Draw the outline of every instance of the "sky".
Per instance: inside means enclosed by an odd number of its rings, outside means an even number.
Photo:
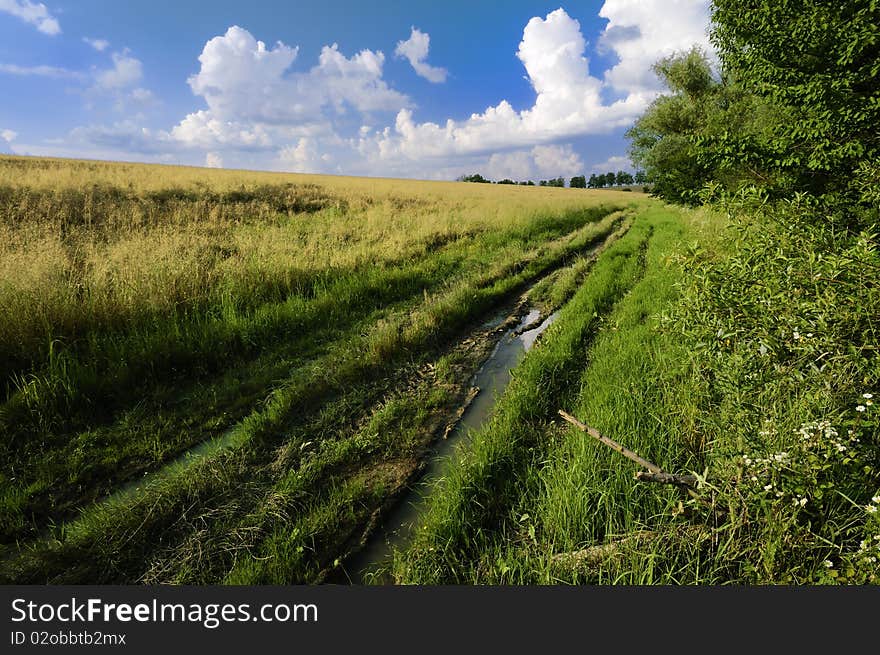
[[[129,0],[0,0],[0,152],[7,153],[314,173],[450,180],[464,174],[479,173],[491,179],[535,180],[631,169],[624,132],[663,89],[650,67],[658,58],[699,45],[708,51],[708,0],[606,0],[561,3],[519,0],[419,2],[396,0],[249,1]]]

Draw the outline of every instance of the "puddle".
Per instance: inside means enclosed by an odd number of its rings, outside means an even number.
[[[343,577],[347,576],[353,584],[368,584],[378,582],[392,583],[386,569],[394,550],[403,548],[408,544],[413,528],[426,508],[426,501],[434,484],[442,478],[459,448],[467,447],[471,433],[482,425],[489,415],[497,399],[511,381],[511,370],[534,345],[539,335],[556,319],[558,312],[551,315],[536,327],[517,334],[521,330],[535,323],[540,318],[540,311],[533,309],[501,337],[490,355],[471,381],[471,385],[481,389],[463,414],[457,426],[446,438],[438,442],[419,481],[405,492],[402,498],[375,529],[362,549],[345,563]]]
[[[162,480],[170,479],[182,473],[197,460],[207,457],[225,449],[240,445],[240,430],[233,428],[220,435],[204,441],[184,452],[157,470],[128,482],[108,496],[103,502],[110,503],[118,503],[139,492],[143,489]]]

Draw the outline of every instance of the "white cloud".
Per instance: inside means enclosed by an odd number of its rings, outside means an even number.
[[[495,153],[491,155],[482,170],[486,171],[484,175],[490,179],[499,180],[507,178],[517,181],[524,181],[535,178],[535,165],[532,153],[526,150],[507,152],[508,153]]]
[[[482,169],[488,178],[496,180],[507,178],[520,181],[554,178],[560,176],[566,177],[583,173],[584,165],[579,155],[574,152],[570,144],[563,145],[540,145],[528,150],[492,154]]]
[[[63,68],[46,65],[30,66],[21,66],[13,64],[0,63],[0,73],[4,73],[19,76],[37,76],[61,79],[72,79],[81,80],[86,79],[86,75],[82,73]]]
[[[421,32],[418,28],[412,26],[410,39],[403,41],[399,41],[395,50],[395,56],[406,58],[418,75],[433,83],[440,83],[445,82],[447,75],[447,69],[430,65],[426,61],[429,52],[430,40],[429,34]]]
[[[619,57],[619,62],[605,73],[604,80],[610,87],[626,93],[645,92],[658,92],[662,87],[651,67],[656,61],[677,51],[689,50],[695,44],[700,46],[708,53],[712,52],[708,38],[709,14],[709,0],[606,0],[598,15],[609,21],[600,39],[600,47],[613,52]]]
[[[8,13],[36,27],[37,30],[48,35],[56,35],[61,33],[60,25],[57,19],[53,17],[47,8],[43,3],[36,3],[29,0],[0,0],[0,12]]]
[[[264,149],[272,147],[274,142],[265,126],[243,122],[222,120],[218,118],[209,110],[202,110],[190,114],[171,130],[171,136],[182,143],[187,145],[205,148],[226,147],[245,149],[260,148]]]
[[[629,172],[634,172],[634,167],[630,159],[625,156],[613,156],[602,162],[591,165],[590,171],[593,173],[599,173],[616,172],[621,170]]]
[[[279,42],[272,48],[257,40],[247,30],[233,25],[224,35],[215,37],[207,42],[199,58],[201,65],[199,72],[188,79],[194,93],[203,97],[208,104],[210,119],[233,123],[245,122],[284,125],[324,119],[324,111],[331,107],[338,113],[344,113],[348,104],[359,112],[394,111],[410,103],[405,96],[390,88],[382,78],[384,53],[364,50],[350,58],[345,57],[335,44],[322,48],[318,65],[307,72],[289,73],[288,69],[297,57],[298,50]]]
[[[150,105],[156,103],[157,101],[154,94],[149,90],[141,87],[137,87],[130,92],[129,98],[135,102],[144,105]]]
[[[491,178],[536,179],[583,174],[588,168],[569,143],[575,137],[603,133],[627,126],[660,92],[649,71],[651,62],[666,53],[705,41],[707,0],[693,0],[677,12],[657,0],[606,0],[600,12],[610,21],[598,40],[602,48],[620,59],[606,72],[591,73],[586,42],[578,22],[561,9],[528,21],[516,54],[535,93],[534,102],[527,108],[515,108],[507,99],[465,118],[419,123],[409,97],[392,88],[383,77],[385,57],[381,51],[363,50],[349,57],[335,44],[323,48],[315,66],[297,71],[298,49],[279,42],[270,47],[237,25],[206,42],[199,57],[199,69],[187,80],[194,94],[204,99],[207,107],[188,114],[168,131],[139,129],[132,121],[74,129],[71,140],[94,144],[100,153],[115,148],[147,158],[176,158],[199,164],[218,160],[229,166],[299,171],[451,179],[463,173],[481,172]],[[96,88],[129,100],[151,101],[149,92],[137,85],[143,75],[140,63],[126,52],[114,54],[114,68],[91,73]],[[412,27],[410,40],[399,42],[395,54],[426,65],[430,37]],[[632,169],[626,158],[612,158],[593,167],[593,171]],[[666,21],[665,13],[676,14],[676,28],[655,29],[653,21]]]
[[[98,88],[104,90],[118,90],[132,86],[142,79],[143,73],[141,61],[133,57],[126,51],[112,53],[113,68],[101,70],[95,73],[95,83]]]
[[[223,168],[223,159],[221,154],[216,152],[207,152],[205,159],[205,166],[209,168]]]
[[[83,41],[97,51],[102,52],[108,48],[110,44],[108,40],[102,39],[95,39],[87,37],[83,37]]]
[[[0,153],[5,154],[12,154],[13,151],[11,145],[18,135],[15,131],[8,129],[2,129],[0,132]]]
[[[328,172],[332,171],[333,157],[328,153],[321,154],[315,139],[302,136],[296,144],[282,149],[279,157],[282,167],[290,172],[311,173]]]
[[[630,124],[660,92],[656,84],[647,84],[643,78],[632,79],[625,74],[635,60],[651,76],[650,63],[663,54],[705,41],[707,0],[675,0],[683,7],[680,15],[659,0],[608,0],[599,13],[614,18],[609,24],[611,36],[602,36],[603,44],[623,58],[603,80],[590,74],[585,41],[578,22],[560,8],[543,18],[533,17],[526,26],[517,53],[536,95],[532,108],[517,111],[506,99],[464,120],[447,120],[443,125],[431,122],[417,123],[408,108],[398,112],[394,127],[361,139],[359,151],[379,163],[396,159],[422,160],[460,157],[495,151],[501,152],[554,143],[577,136],[605,133]],[[666,42],[650,22],[662,16],[661,26],[669,22],[671,13],[677,25]],[[609,90],[623,96],[611,102],[602,100]],[[626,8],[633,8],[633,17],[623,18]]]
[[[160,154],[175,150],[177,146],[168,136],[165,132],[152,130],[138,125],[133,121],[125,120],[109,125],[96,125],[77,127],[70,132],[67,141],[78,144],[94,146],[107,150],[129,153],[154,154]]]
[[[569,176],[583,172],[584,165],[579,155],[573,151],[570,145],[548,145],[546,146],[536,146],[532,151],[537,171],[542,176]]]
[[[579,135],[603,133],[628,124],[648,103],[652,96],[637,93],[607,105],[602,102],[603,82],[589,73],[589,63],[584,54],[586,46],[578,21],[572,18],[561,8],[543,18],[535,17],[526,25],[517,54],[536,93],[535,104],[530,108],[519,112],[506,100],[462,121],[449,120],[443,125],[430,122],[417,124],[410,109],[398,112],[393,133],[389,129],[373,137],[377,143],[373,146],[365,142],[360,149],[372,153],[380,160],[394,158],[422,159],[426,157],[446,157],[500,151],[551,143]]]

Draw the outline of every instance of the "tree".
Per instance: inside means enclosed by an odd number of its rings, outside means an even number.
[[[588,188],[594,189],[600,186],[596,173],[592,173],[587,183]]]
[[[513,185],[516,184],[513,180],[506,178],[497,182],[497,184],[509,185]]]
[[[619,171],[616,175],[616,183],[619,185],[629,185],[633,184],[633,176],[629,172],[623,171]]]
[[[587,184],[585,176],[576,176],[571,178],[569,185],[570,188],[586,188]]]
[[[491,181],[476,173],[469,175],[463,175],[459,177],[456,181],[470,182],[481,183],[488,183]]]
[[[711,181],[716,181],[731,189],[758,181],[769,182],[767,167],[762,162],[769,137],[768,127],[778,121],[773,108],[755,95],[742,90],[728,74],[716,79],[705,54],[697,47],[689,51],[661,59],[653,68],[672,93],[657,98],[627,132],[630,143],[630,158],[643,170],[654,185],[654,193],[670,201],[691,204],[699,203],[701,189]],[[731,147],[735,143],[749,147]]]
[[[634,179],[634,184],[646,184],[648,180],[646,173],[642,170],[638,170],[635,174]]]
[[[761,183],[784,192],[805,191],[821,196],[858,198],[865,183],[878,174],[880,155],[880,7],[875,0],[848,0],[842,3],[825,0],[714,0],[712,13],[713,27],[711,39],[724,66],[746,92],[759,96],[777,111],[776,119],[768,125],[771,136],[757,153],[752,142],[735,133],[719,143],[718,161],[725,162],[745,155],[771,174]]]

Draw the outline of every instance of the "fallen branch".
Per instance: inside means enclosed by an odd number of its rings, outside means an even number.
[[[691,488],[695,488],[697,483],[697,477],[691,474],[683,475],[678,475],[664,472],[658,473],[643,471],[638,471],[635,475],[636,479],[642,482],[647,482],[663,484],[669,484],[687,487]]]
[[[581,422],[561,409],[557,411],[561,417],[584,432],[628,458],[646,468],[653,473],[667,475],[661,468],[621,445],[609,438],[603,435],[593,428]]]
[[[573,570],[584,568],[596,567],[626,552],[627,547],[637,547],[651,541],[669,540],[678,539],[692,541],[701,541],[711,536],[711,532],[703,526],[689,526],[676,531],[662,532],[644,530],[631,533],[611,540],[605,543],[592,546],[576,551],[553,554],[550,559],[551,566],[561,569]]]

